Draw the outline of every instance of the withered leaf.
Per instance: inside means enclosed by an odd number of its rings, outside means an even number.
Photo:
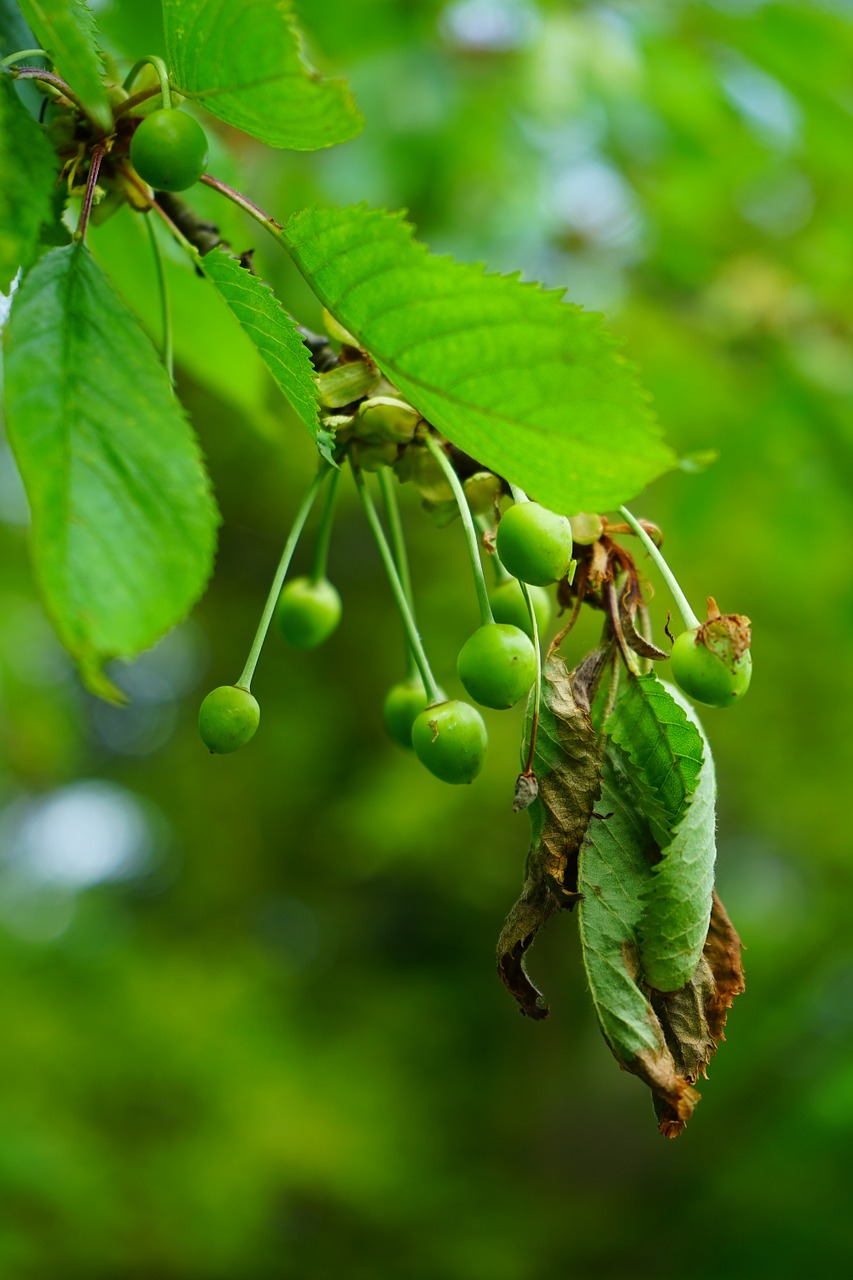
[[[526,972],[524,957],[540,929],[555,912],[574,905],[577,898],[577,854],[600,792],[600,770],[597,738],[590,721],[587,680],[581,679],[576,688],[562,659],[554,655],[545,663],[533,766],[540,788],[529,809],[532,833],[522,893],[505,922],[498,944],[498,973],[526,1015],[538,1019],[548,1016],[548,1006]]]
[[[610,745],[603,759],[601,808],[612,812],[608,819],[591,823],[581,848],[578,883],[583,895],[579,915],[585,967],[594,1004],[605,1039],[622,1067],[637,1076],[651,1089],[662,1135],[675,1138],[682,1131],[700,1097],[693,1086],[706,1069],[720,1039],[726,1011],[743,985],[739,940],[716,894],[705,948],[688,983],[668,995],[651,988],[641,967],[640,940],[644,890],[651,876],[659,852],[623,768],[624,758]]]

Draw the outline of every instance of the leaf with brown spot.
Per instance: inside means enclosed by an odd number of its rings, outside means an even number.
[[[538,1020],[547,1016],[549,1008],[526,972],[524,957],[539,931],[556,911],[572,907],[577,899],[577,856],[600,792],[600,770],[597,738],[590,721],[587,680],[579,679],[576,687],[561,658],[553,656],[545,663],[533,766],[540,788],[529,809],[532,833],[522,894],[506,919],[498,944],[498,972],[524,1013]]]
[[[704,956],[708,963],[714,978],[714,990],[705,1008],[710,1032],[715,1044],[725,1039],[724,1030],[728,1011],[737,995],[745,991],[745,983],[741,955],[743,945],[718,895],[714,891],[709,929],[704,950]]]
[[[721,1037],[726,1010],[743,986],[739,939],[715,894],[708,939],[690,980],[678,990],[664,995],[650,987],[642,968],[641,951],[644,896],[659,855],[647,818],[641,811],[625,770],[631,765],[615,746],[608,743],[602,765],[601,810],[611,814],[606,820],[591,822],[580,852],[579,887],[584,896],[578,910],[584,961],[590,989],[603,1034],[620,1065],[650,1087],[662,1135],[678,1137],[700,1097],[693,1085],[705,1072]]]

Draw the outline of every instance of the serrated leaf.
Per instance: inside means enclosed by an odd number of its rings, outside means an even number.
[[[116,696],[101,670],[108,658],[136,656],[183,618],[202,592],[212,565],[217,516],[196,438],[174,396],[168,378],[148,338],[86,249],[77,244],[52,250],[38,262],[17,290],[5,336],[7,429],[32,509],[32,552],[45,605],[64,644],[74,656],[89,687],[104,696]]]
[[[282,307],[269,286],[240,265],[239,260],[216,248],[200,260],[203,271],[215,285],[270,370],[278,385],[324,455],[331,460],[331,436],[320,428],[318,418],[315,373],[309,354],[295,323]]]
[[[271,145],[305,151],[330,146],[356,136],[364,123],[344,80],[323,78],[304,61],[301,35],[289,0],[163,0],[163,15],[169,63],[180,88],[201,99],[202,104],[218,118]]]
[[[72,88],[92,118],[107,133],[112,131],[112,115],[103,81],[103,65],[97,43],[97,32],[93,14],[84,0],[20,0],[21,9],[33,33],[42,47],[51,53],[58,72]]]
[[[604,729],[626,760],[626,773],[661,855],[644,894],[644,913],[639,933],[641,965],[649,985],[664,991],[676,991],[687,982],[696,969],[707,932],[711,908],[715,857],[715,785],[713,763],[704,735],[691,718],[694,712],[677,691],[661,683],[653,673],[638,677],[630,676]]]
[[[693,721],[702,742],[703,761],[694,793],[670,841],[662,850],[643,898],[643,914],[640,926],[640,952],[644,973],[650,985],[664,992],[676,990],[689,980],[695,969],[706,938],[711,910],[716,854],[715,832],[716,779],[710,748],[701,727]],[[670,688],[669,697],[680,702],[692,717],[695,713],[677,689]]]
[[[679,1071],[660,1022],[638,981],[640,977],[637,929],[642,908],[640,898],[649,877],[655,847],[646,824],[633,805],[631,791],[614,761],[605,755],[602,768],[601,818],[591,821],[581,848],[579,863],[579,887],[583,895],[578,912],[584,964],[595,1009],[603,1034],[619,1063],[643,1080],[681,1127],[687,1121],[698,1099],[690,1079]]]
[[[55,154],[40,127],[20,100],[9,76],[1,76],[0,81],[0,173],[4,174],[0,187],[0,291],[6,292],[19,268],[27,268],[37,254],[42,226],[51,220],[57,166]]]
[[[632,367],[621,356],[599,317],[562,301],[560,292],[430,255],[400,216],[359,208],[309,209],[292,216],[284,232],[295,262],[325,306],[372,356],[385,374],[424,416],[458,446],[553,509],[569,514],[579,510],[600,511],[614,508],[674,464]]]
[[[498,972],[524,1013],[537,1020],[548,1016],[548,1006],[526,972],[524,957],[540,929],[557,910],[573,906],[577,898],[577,853],[591,818],[600,788],[598,742],[590,720],[589,706],[583,681],[571,678],[562,660],[555,655],[545,664],[533,766],[538,784],[538,793],[528,808],[532,830],[524,887],[520,897],[507,918],[498,943]]]
[[[630,777],[639,794],[641,805],[657,842],[662,847],[667,846],[684,815],[697,786],[703,759],[703,741],[695,726],[654,673],[637,676],[629,675],[604,731],[623,750],[630,761]]]

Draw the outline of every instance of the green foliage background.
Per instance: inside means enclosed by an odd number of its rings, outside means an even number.
[[[346,618],[327,649],[303,656],[270,643],[256,681],[262,732],[240,756],[209,758],[196,739],[196,707],[205,690],[237,675],[291,514],[314,467],[310,441],[210,289],[176,258],[172,271],[181,389],[202,438],[224,517],[216,579],[194,619],[134,666],[111,672],[134,700],[122,711],[83,694],[32,593],[24,509],[7,449],[0,454],[0,1022],[0,1272],[22,1278],[405,1277],[412,1280],[541,1280],[553,1276],[790,1276],[842,1267],[850,1257],[849,1152],[853,1126],[853,959],[848,918],[853,878],[844,795],[851,773],[851,451],[849,92],[853,23],[845,3],[439,3],[301,4],[321,70],[349,76],[368,125],[360,138],[321,154],[271,153],[236,136],[236,160],[215,144],[210,168],[282,219],[314,199],[405,207],[430,247],[568,288],[572,300],[603,311],[643,371],[672,444],[683,454],[717,448],[720,460],[700,474],[672,473],[633,506],[665,529],[668,558],[696,606],[706,594],[754,619],[755,679],[747,700],[727,714],[705,713],[720,784],[719,887],[747,945],[747,983],[687,1134],[673,1145],[659,1138],[644,1089],[616,1069],[595,1027],[572,919],[554,920],[531,961],[554,1010],[541,1026],[521,1020],[493,973],[493,943],[520,884],[528,825],[509,811],[520,720],[491,715],[487,771],[472,788],[443,788],[384,738],[378,711],[384,689],[402,673],[402,642],[375,553],[351,493],[345,494],[330,559]],[[410,499],[407,510],[422,622],[449,692],[456,649],[478,618],[458,525],[438,531]],[[304,322],[319,324],[318,308],[279,250],[207,192],[192,193]],[[92,233],[92,248],[159,332],[156,297],[135,218],[125,212]],[[127,62],[162,48],[157,7],[112,0],[98,14],[112,51]],[[659,632],[669,603],[661,585],[654,607]],[[568,646],[570,659],[595,632],[590,625]]]

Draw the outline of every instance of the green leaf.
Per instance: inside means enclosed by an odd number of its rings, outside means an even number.
[[[5,335],[7,429],[32,509],[33,557],[45,605],[63,642],[76,659],[87,686],[103,696],[117,696],[101,670],[108,658],[136,656],[183,618],[203,590],[212,566],[217,515],[195,436],[172,393],[169,380],[151,344],[87,250],[77,243],[46,254],[25,278],[16,293]]]
[[[222,250],[215,249],[200,259],[202,269],[215,285],[270,370],[278,385],[325,456],[331,460],[331,435],[319,428],[315,374],[308,350],[301,338],[295,323],[286,313],[268,285],[240,265],[239,261]]]
[[[687,1121],[698,1099],[689,1079],[680,1072],[653,1007],[638,983],[640,976],[637,930],[642,909],[641,896],[649,879],[654,846],[645,823],[633,804],[631,788],[615,761],[606,755],[603,762],[600,818],[592,819],[581,849],[579,861],[579,888],[583,895],[578,910],[584,964],[595,1009],[603,1034],[620,1064],[644,1081],[679,1128]]]
[[[18,97],[10,77],[3,75],[0,79],[0,171],[4,175],[0,187],[0,291],[6,292],[19,267],[27,268],[37,254],[42,226],[51,220],[57,166],[55,155],[42,130]]]
[[[643,897],[643,913],[640,925],[640,955],[646,979],[650,985],[664,992],[675,991],[687,982],[694,971],[705,942],[711,911],[716,853],[715,828],[716,780],[709,744],[702,734],[704,759],[695,792],[678,827],[655,867]]]
[[[570,677],[562,660],[555,655],[545,663],[533,766],[538,783],[538,794],[528,809],[532,828],[525,883],[520,897],[507,918],[498,945],[498,968],[501,978],[527,1015],[537,1020],[547,1016],[549,1008],[527,974],[524,959],[538,932],[558,909],[571,908],[577,900],[577,855],[599,794],[600,774],[597,737],[591,725],[585,670]]]
[[[664,443],[633,369],[619,354],[600,317],[561,301],[561,294],[512,277],[485,274],[482,267],[431,256],[400,216],[357,207],[341,209],[308,209],[293,216],[284,230],[293,258],[321,301],[370,353],[384,373],[429,421],[461,448],[551,508],[566,513],[613,509],[675,463],[675,457]]]
[[[330,146],[356,136],[364,122],[343,79],[324,79],[306,63],[302,54],[302,41],[290,0],[248,4],[243,0],[163,0],[163,16],[170,67],[181,90],[200,98],[204,106],[222,120],[275,147],[309,150]]]
[[[629,676],[605,728],[606,733],[623,750],[630,761],[630,776],[640,795],[640,802],[658,844],[663,847],[669,844],[689,804],[697,785],[703,759],[703,741],[697,729],[666,688],[652,672],[638,677]]]
[[[629,678],[604,729],[624,755],[625,769],[652,835],[660,850],[660,858],[643,893],[644,910],[639,933],[640,958],[645,980],[660,991],[674,992],[690,980],[697,966],[707,934],[714,880],[715,846],[715,779],[710,750],[699,727],[689,717],[693,710],[677,691],[662,684],[653,673]]]
[[[20,0],[22,12],[40,45],[52,54],[56,69],[74,91],[94,121],[107,133],[112,131],[113,119],[103,81],[104,70],[96,39],[97,33],[93,15],[83,0]]]

